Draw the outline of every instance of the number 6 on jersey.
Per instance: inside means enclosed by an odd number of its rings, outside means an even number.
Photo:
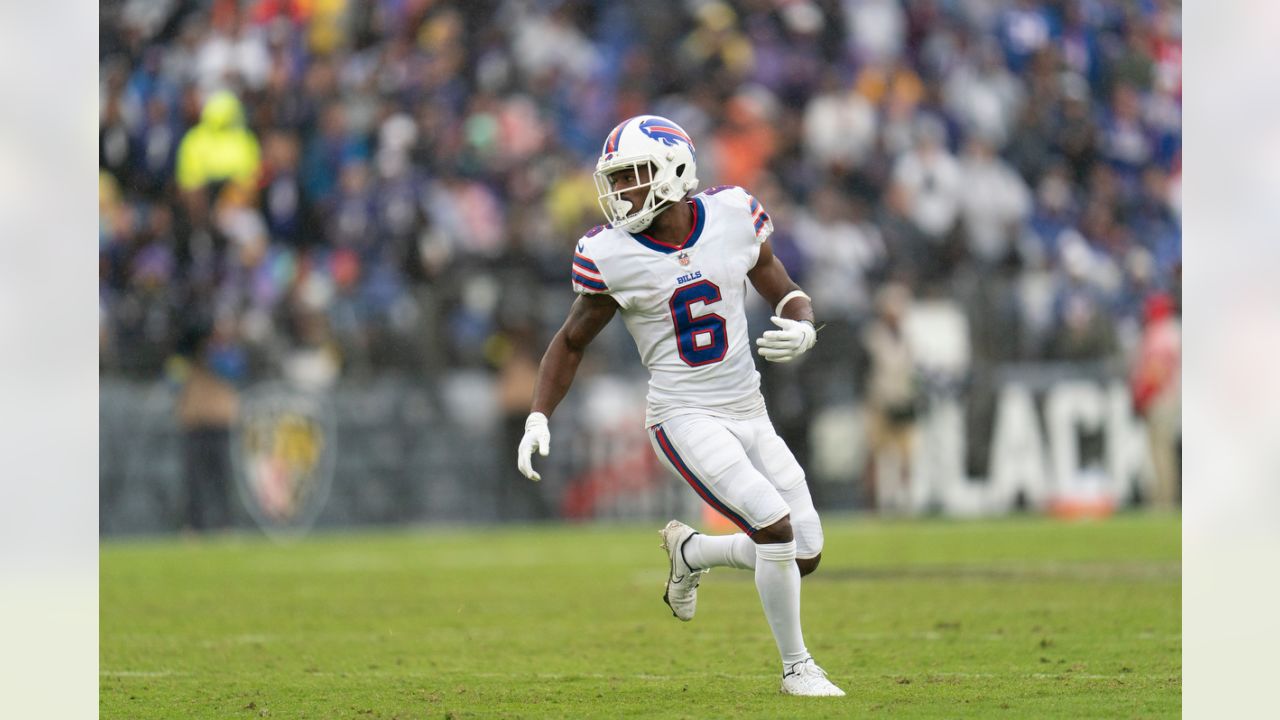
[[[726,356],[728,345],[725,319],[718,314],[710,313],[694,316],[691,310],[692,305],[697,302],[707,305],[721,300],[720,289],[707,279],[676,289],[669,302],[671,314],[674,324],[679,355],[688,366],[695,367],[720,362]]]

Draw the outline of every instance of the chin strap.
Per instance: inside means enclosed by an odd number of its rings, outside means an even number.
[[[651,226],[652,222],[664,211],[675,205],[676,201],[663,200],[659,200],[650,212],[650,216],[643,226],[629,231],[632,232],[642,232]]]
[[[611,207],[615,215],[620,218],[624,218],[629,215],[632,208],[632,202],[619,198],[610,200]]]

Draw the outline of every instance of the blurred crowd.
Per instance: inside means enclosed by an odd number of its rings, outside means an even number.
[[[775,220],[775,251],[814,299],[834,352],[849,358],[874,356],[876,306],[930,297],[956,298],[968,316],[975,366],[1022,360],[1100,360],[1135,353],[1150,297],[1167,298],[1176,314],[1180,296],[1181,6],[1169,0],[633,0],[498,0],[457,3],[432,0],[104,0],[100,28],[100,347],[103,372],[154,378],[174,356],[195,355],[227,381],[281,375],[312,386],[377,372],[435,373],[534,361],[571,299],[568,270],[573,241],[601,219],[590,174],[604,136],[621,118],[659,113],[681,123],[697,144],[701,185],[740,184],[761,198]],[[605,362],[634,365],[633,353],[618,352]]]

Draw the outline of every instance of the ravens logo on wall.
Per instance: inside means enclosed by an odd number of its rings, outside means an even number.
[[[326,398],[281,385],[273,384],[252,389],[246,393],[232,441],[233,462],[239,494],[248,512],[268,534],[294,534],[305,532],[315,521],[327,501],[333,476],[336,439],[332,413]]]

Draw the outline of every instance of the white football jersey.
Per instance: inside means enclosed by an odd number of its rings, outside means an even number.
[[[573,289],[580,294],[608,294],[616,300],[642,360],[650,372],[646,424],[650,427],[682,413],[695,412],[744,419],[766,412],[748,333],[745,306],[748,272],[756,265],[760,246],[774,230],[771,220],[759,202],[740,187],[719,185],[691,198],[695,214],[693,229],[680,247],[663,244],[645,233],[633,234],[606,226],[596,227],[578,241],[572,267]]]

